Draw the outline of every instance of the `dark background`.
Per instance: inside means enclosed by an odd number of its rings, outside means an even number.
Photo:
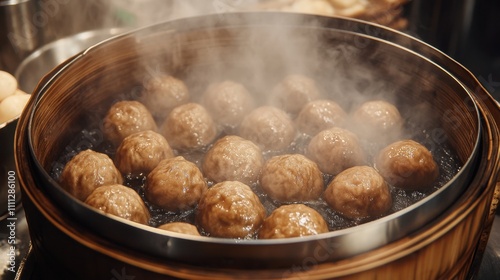
[[[422,0],[413,0],[408,3],[406,13],[409,20],[408,33],[417,37],[443,51],[469,69],[496,99],[500,101],[500,1],[496,0],[438,0],[434,1]]]

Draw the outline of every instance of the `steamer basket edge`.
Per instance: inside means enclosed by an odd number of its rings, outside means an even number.
[[[75,237],[81,240],[78,242],[86,244],[85,243],[84,239],[85,240],[86,240],[85,236],[79,236],[78,231],[77,232],[70,230],[68,231],[64,230],[63,232],[67,231],[66,232],[65,234],[67,234],[71,232],[70,236]],[[28,193],[27,194],[28,198],[26,199],[28,200],[34,197],[32,194],[30,195],[31,191],[27,190],[29,189],[29,182],[26,186],[24,183],[25,179],[24,181],[21,177],[22,185],[27,187],[23,187],[23,191]],[[51,221],[52,224],[52,221],[56,221],[59,219],[57,218],[54,220],[54,217],[49,213],[45,211],[41,211],[44,209],[37,209],[40,210],[43,214],[49,216],[45,216]],[[489,158],[495,162],[492,162],[493,166],[492,168],[496,170],[498,168],[497,165],[497,159],[498,161],[496,154]],[[356,273],[362,273],[358,270],[365,269],[366,269],[366,267],[374,266],[383,267],[383,264],[382,266],[373,264],[368,264],[362,268],[358,269],[357,270]],[[485,189],[485,193],[490,193],[491,189],[491,182],[486,183],[488,184]],[[488,137],[495,138],[495,136],[493,136],[498,134],[498,132],[493,131],[492,133],[490,130],[489,134],[490,133]],[[18,142],[19,141],[18,145],[21,144],[22,140],[22,136],[19,136]],[[37,203],[35,202],[36,207],[41,207],[43,208],[42,204]],[[130,257],[132,258],[127,260],[129,261],[127,262],[134,263],[134,261],[130,259],[134,259],[134,257]],[[470,239],[472,240],[476,240],[478,236],[474,235],[474,237]],[[489,124],[494,127],[496,130],[496,126],[493,121],[493,123]],[[424,248],[425,248],[425,246],[421,244],[417,247]],[[480,200],[486,203],[483,199],[488,200],[488,199],[484,197]],[[348,273],[345,271],[349,271],[349,269],[345,270],[344,269],[342,273]],[[59,226],[56,226],[56,228],[63,229],[63,227],[59,228],[60,224]],[[105,249],[101,249],[97,251],[103,251],[101,250],[108,251]],[[32,181],[27,179],[26,181],[31,181],[32,184],[34,182]],[[491,151],[490,151],[490,156],[492,152],[494,155],[495,153]],[[408,257],[402,257],[402,259],[406,259]],[[469,247],[468,251],[469,253],[471,249]],[[339,266],[341,267],[345,269],[345,266]],[[351,269],[351,271],[355,271],[356,269]],[[498,147],[497,143],[492,143],[497,145],[495,146]],[[18,151],[18,153],[22,153],[22,151]],[[23,162],[23,160],[19,160],[19,162]],[[484,182],[485,178],[481,178]],[[325,273],[324,269],[321,273]],[[312,271],[308,271],[309,275]],[[164,268],[159,270],[164,271]],[[329,264],[324,265],[328,267]],[[22,132],[18,132],[19,135]],[[489,171],[492,171],[490,167]],[[493,174],[495,171],[491,174],[495,177]],[[338,262],[342,264],[342,261]],[[320,264],[318,267],[322,267]],[[477,208],[479,206],[476,206],[476,210]],[[65,223],[63,221],[61,224]],[[86,243],[88,245],[91,243]],[[415,250],[416,250],[414,246],[413,248]],[[301,270],[300,272],[299,270],[299,276],[300,274]],[[93,248],[94,250],[97,248]],[[422,251],[426,251],[424,250],[422,249]],[[369,269],[366,271],[370,271]],[[20,167],[19,164],[18,167]],[[50,203],[50,201],[47,202]],[[346,266],[349,267],[349,265]],[[332,270],[335,271],[335,269]],[[27,124],[22,124],[25,125]],[[89,246],[92,247],[94,246]]]

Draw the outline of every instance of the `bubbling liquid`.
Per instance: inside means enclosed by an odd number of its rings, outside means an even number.
[[[401,210],[423,199],[428,196],[451,180],[460,169],[459,161],[456,155],[450,147],[446,145],[442,145],[437,149],[432,151],[435,160],[440,167],[438,179],[434,182],[433,186],[425,191],[407,191],[390,186],[390,189],[393,200],[393,204],[390,210],[384,216]],[[135,176],[124,175],[124,185],[128,186],[137,191],[143,199],[151,214],[150,226],[155,227],[168,222],[184,222],[195,224],[195,217],[196,209],[179,212],[165,211],[154,206],[145,198],[144,189],[146,181],[146,176],[143,174]],[[347,228],[362,224],[376,219],[381,217],[372,217],[368,219],[348,219],[331,209],[322,198],[315,201],[303,203],[316,210],[323,216],[329,227],[330,231],[338,230]],[[280,202],[272,200],[261,188],[258,182],[250,186],[260,199],[268,214],[280,206]],[[279,153],[299,153],[303,154],[311,137],[305,134],[299,134],[295,140],[288,149]],[[193,152],[177,153],[194,163],[200,167],[204,155],[210,146]],[[104,141],[98,145],[87,147],[99,152],[105,153],[113,158],[114,148],[109,142]],[[90,128],[81,132],[79,136],[74,139],[76,144],[89,137],[89,131],[96,131]],[[427,130],[423,130],[413,135],[420,135],[416,141],[423,141],[429,136]],[[333,178],[333,175],[323,174],[325,188]],[[277,154],[277,152],[269,151],[264,153],[264,157],[266,160]],[[52,175],[56,180],[60,174],[60,170],[54,169]],[[372,156],[377,150],[368,150],[367,153]],[[209,187],[216,183],[208,181]]]

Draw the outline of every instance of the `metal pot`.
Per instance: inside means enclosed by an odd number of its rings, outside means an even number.
[[[55,41],[37,49],[25,58],[16,69],[15,74],[18,84],[19,89],[26,92],[31,93],[35,88],[40,79],[58,65],[88,47],[119,33],[124,32],[124,28],[113,28],[109,29],[93,30],[80,33],[64,38]],[[7,122],[0,124],[0,155],[0,169],[2,172],[0,178],[2,182],[8,182],[9,172],[15,172],[14,155],[14,134],[18,121],[17,116]],[[7,216],[8,209],[14,210],[19,207],[21,199],[19,185],[15,189],[18,195],[13,199],[10,199],[11,208],[7,207],[0,212],[0,220]],[[2,195],[0,199],[3,205],[8,205],[9,201],[8,196],[9,189],[7,184],[3,184],[0,189]],[[12,200],[14,200],[15,205],[12,205]],[[28,0],[21,3],[28,3]]]
[[[17,68],[14,75],[18,81],[20,90],[30,93],[35,89],[38,82],[44,75],[48,73],[56,66],[85,49],[99,42],[125,31],[123,28],[110,28],[106,29],[92,30],[79,33],[51,42],[36,50],[24,59]]]
[[[255,278],[279,278],[285,276],[326,278],[395,275],[406,278],[466,277],[475,271],[475,261],[480,260],[491,225],[498,196],[495,192],[498,169],[498,128],[495,121],[500,115],[497,104],[466,69],[439,51],[407,35],[376,25],[350,19],[275,13],[237,13],[213,15],[167,22],[122,35],[93,46],[57,67],[40,82],[28,107],[21,117],[16,136],[16,156],[26,213],[35,250],[41,256],[51,256],[72,275],[78,270],[93,279],[109,279],[109,272],[124,267],[136,275],[150,279],[162,279],[167,276],[184,277],[230,277],[245,275]],[[59,186],[52,175],[62,167],[60,157],[64,152],[90,147],[103,140],[98,125],[109,105],[117,100],[137,97],[146,74],[152,71],[172,73],[185,79],[196,91],[211,80],[223,77],[246,80],[249,84],[271,84],[290,70],[303,71],[317,78],[320,84],[325,84],[346,71],[377,73],[394,89],[392,97],[409,118],[425,109],[429,115],[425,122],[416,122],[415,131],[427,131],[426,144],[436,150],[445,145],[455,151],[460,167],[440,189],[413,205],[383,218],[354,227],[310,237],[275,240],[241,240],[194,237],[165,232],[102,214],[74,199]],[[82,254],[102,261],[91,273],[67,257],[61,258],[61,242]],[[291,56],[287,49],[277,48],[276,38],[288,38],[287,47],[322,41],[321,48],[305,48]],[[90,127],[91,137],[75,138],[79,132]],[[363,93],[373,96],[381,93],[368,90]],[[352,75],[355,82],[363,82]]]
[[[7,1],[3,0],[0,3],[0,32],[1,36],[0,45],[0,69],[12,73],[15,71],[15,67],[31,52],[41,45],[42,38],[39,27],[33,23],[34,17],[37,11],[37,5],[36,1],[26,0]]]
[[[117,25],[110,16],[109,4],[101,1],[49,0],[50,1],[30,0],[0,0],[0,69],[8,72],[13,73],[19,65],[26,57],[39,48],[56,40],[62,38],[78,33],[89,30],[99,29]]]

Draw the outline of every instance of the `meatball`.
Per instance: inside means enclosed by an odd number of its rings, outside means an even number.
[[[303,75],[293,74],[287,76],[274,88],[270,98],[270,104],[284,110],[289,113],[296,114],[301,110],[304,105],[313,100],[320,98],[320,92],[314,80]]]
[[[352,115],[353,127],[358,135],[364,139],[368,139],[371,143],[381,143],[382,145],[386,145],[391,142],[397,140],[402,135],[403,125],[403,120],[397,107],[390,103],[382,100],[376,100],[372,101],[367,101],[354,111]]]
[[[117,149],[115,156],[115,163],[118,169],[124,174],[133,174],[138,175],[142,173],[146,174],[156,167],[161,160],[173,157],[174,155],[172,150],[165,138],[160,134],[149,130],[147,131],[135,133],[126,137]]]
[[[154,205],[163,209],[170,211],[180,211],[192,209],[196,206],[201,196],[207,189],[207,185],[201,172],[196,165],[180,156],[163,160],[148,175],[146,179],[145,192],[146,199]]]
[[[254,107],[254,102],[253,98],[244,86],[230,80],[211,85],[205,92],[203,95],[203,104],[213,117],[214,121],[224,128],[233,129],[239,125],[243,119]]]
[[[419,143],[412,140],[402,140],[393,143],[381,150],[375,159],[375,167],[385,179],[390,184],[398,188],[409,190],[425,190],[433,186],[434,181],[438,178],[439,174],[438,166],[429,150],[424,146]]]
[[[260,227],[266,216],[266,210],[255,193],[246,185],[237,181],[226,181],[217,184],[210,188],[202,197],[197,208],[196,219],[197,224],[207,235],[215,237],[232,238],[252,238]]]
[[[271,198],[283,202],[302,202],[315,200],[320,197],[324,187],[322,174],[319,169],[316,163],[302,155],[298,154],[287,154],[275,156],[268,160],[264,166],[260,178],[260,184],[263,190]]]
[[[143,224],[148,224],[150,218],[150,214],[142,199],[137,192],[130,188],[119,184],[113,184],[99,187],[94,190],[87,198],[85,201],[86,204],[99,210],[105,213],[110,214],[135,222]]]
[[[209,149],[204,158],[202,165],[203,172],[209,179],[216,182],[229,181],[239,181],[249,185],[253,184],[257,181],[262,167],[264,163],[264,159],[260,148],[252,142],[235,135],[230,135],[220,139]]]
[[[329,232],[329,229],[327,224],[323,217],[315,210],[303,204],[291,204],[281,206],[273,211],[264,221],[258,234],[258,238],[263,239],[272,239],[283,238],[300,237]]]
[[[217,134],[215,124],[212,118],[206,109],[198,103],[188,103],[174,108],[167,117],[162,127],[162,133],[170,144],[172,148],[183,150],[195,150],[206,146],[214,140]]]
[[[392,207],[392,198],[389,188],[384,179],[374,168],[367,166],[356,166],[347,169],[337,175],[329,184],[323,195],[324,199],[330,207],[344,216],[351,219],[374,218],[384,214]]]
[[[65,166],[59,179],[61,186],[76,198],[83,201],[98,187],[105,185],[115,184],[119,184],[123,183],[123,179],[121,173],[115,166],[112,160],[108,155],[90,150],[84,150],[75,155]]]
[[[263,106],[253,110],[251,113],[244,118],[240,126],[239,135],[244,138],[252,141],[265,151],[271,150],[278,151],[287,148],[295,140],[296,132],[293,122],[286,112],[274,107],[268,106]]]
[[[178,106],[189,102],[190,96],[189,90],[183,81],[169,75],[164,74],[155,76],[144,83],[144,88],[140,101],[151,111],[152,115],[160,119],[164,119],[172,109]]]
[[[329,100],[318,100],[310,102],[303,107],[296,119],[296,122],[298,130],[311,136],[313,136],[323,130],[334,127],[341,127],[347,118],[347,114],[336,102]]]
[[[118,146],[124,138],[134,133],[149,130],[157,131],[157,126],[151,114],[143,104],[137,101],[121,101],[112,105],[104,119],[103,124],[103,131],[105,138],[115,145]]]
[[[197,229],[194,225],[188,223],[182,222],[170,222],[172,223],[167,223],[159,226],[158,229],[180,233],[198,236],[200,236],[200,235]]]
[[[318,164],[321,171],[332,175],[336,175],[347,168],[365,163],[365,155],[359,143],[359,141],[356,135],[350,131],[339,127],[334,127],[320,132],[312,138],[307,147],[307,153],[308,157]]]

